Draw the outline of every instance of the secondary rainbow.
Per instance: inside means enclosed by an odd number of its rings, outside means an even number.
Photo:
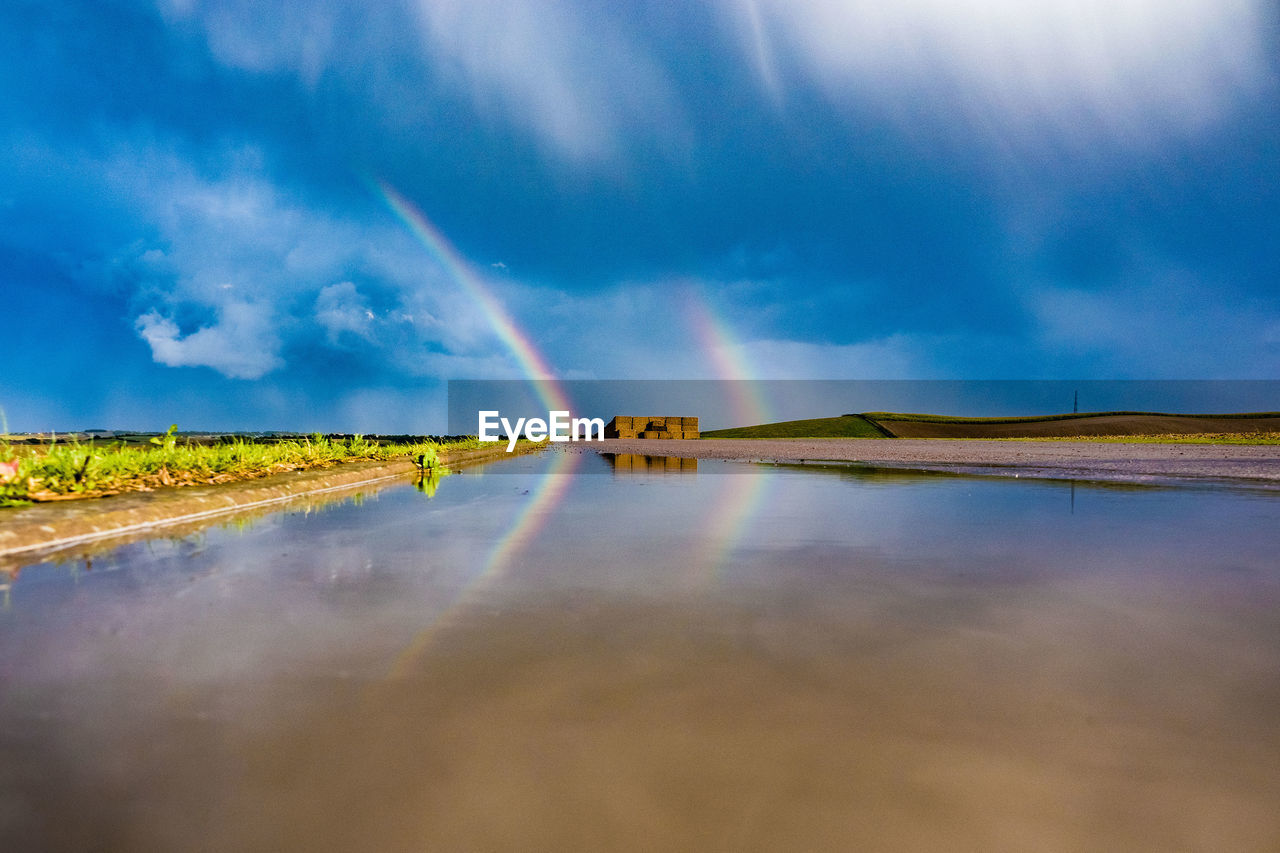
[[[745,426],[770,422],[770,408],[764,398],[742,344],[738,341],[726,321],[714,312],[708,300],[700,294],[690,291],[687,301],[687,314],[698,342],[712,364],[718,379],[724,380],[736,425]]]
[[[745,348],[738,342],[727,321],[718,316],[705,296],[692,289],[687,298],[689,317],[696,337],[726,389],[735,421],[739,425],[750,425],[770,422],[773,418],[745,354]],[[711,504],[710,516],[705,521],[696,563],[709,581],[714,582],[727,567],[731,556],[748,530],[750,522],[761,506],[772,477],[764,472],[751,472],[744,483],[731,474],[725,476],[723,494]]]

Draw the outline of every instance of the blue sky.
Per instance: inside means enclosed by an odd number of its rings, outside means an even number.
[[[0,280],[8,317],[0,400],[12,429],[154,428],[441,431],[446,380],[521,377],[522,361],[470,290],[397,216],[378,186],[407,198],[452,245],[472,282],[489,293],[561,378],[1178,379],[1280,377],[1280,27],[1274,5],[1248,0],[1010,0],[863,2],[732,0],[694,4],[506,0],[37,2],[0,5]]]

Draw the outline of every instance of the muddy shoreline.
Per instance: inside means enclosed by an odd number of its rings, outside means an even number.
[[[1280,445],[1216,445],[1033,441],[1021,442],[974,440],[892,439],[821,439],[607,440],[586,444],[556,445],[563,452],[594,452],[711,459],[789,462],[834,462],[912,470],[1131,483],[1221,483],[1280,489]]]

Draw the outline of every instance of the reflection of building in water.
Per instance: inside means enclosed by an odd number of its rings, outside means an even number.
[[[617,415],[605,426],[605,438],[640,439],[695,439],[700,437],[698,417],[652,416],[627,416]]]
[[[697,473],[698,460],[694,458],[684,458],[668,456],[655,456],[636,454],[616,454],[607,453],[602,454],[612,467],[614,474],[619,476],[637,474]]]

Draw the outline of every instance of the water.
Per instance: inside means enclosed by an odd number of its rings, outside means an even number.
[[[26,566],[10,585],[0,619],[0,848],[158,850],[691,849],[1269,850],[1280,844],[1280,498],[1227,489],[1144,489],[701,461],[696,468],[577,455],[519,459],[445,479],[433,499],[405,485],[309,514],[279,514],[177,540],[131,544],[84,561]]]

